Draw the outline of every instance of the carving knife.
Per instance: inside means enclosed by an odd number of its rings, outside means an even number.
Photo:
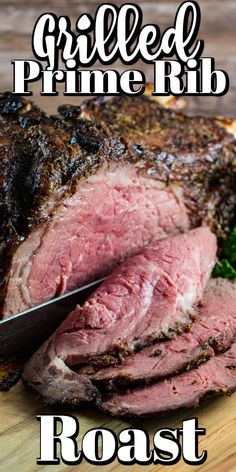
[[[102,278],[89,284],[39,305],[4,320],[0,321],[0,358],[5,359],[5,358],[14,357],[18,355],[31,354],[51,335],[76,305],[77,304],[83,304],[88,297],[101,283],[106,278]]]

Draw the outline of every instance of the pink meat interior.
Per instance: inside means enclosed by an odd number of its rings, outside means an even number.
[[[4,318],[40,303],[109,273],[116,264],[127,257],[136,253],[151,241],[188,229],[189,223],[187,212],[183,203],[171,190],[167,190],[159,181],[139,175],[134,168],[115,165],[111,168],[104,169],[81,182],[75,194],[66,200],[50,219],[50,223],[42,225],[33,231],[27,239],[18,248],[13,258],[9,275],[9,279],[3,314]]]

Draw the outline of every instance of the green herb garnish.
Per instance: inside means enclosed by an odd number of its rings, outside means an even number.
[[[223,259],[217,263],[213,271],[213,276],[216,277],[221,277],[226,278],[232,280],[236,280],[236,271],[234,268],[227,259]]]
[[[222,258],[216,265],[213,271],[213,277],[221,277],[236,281],[236,226],[234,228],[226,240],[223,249],[222,254]]]

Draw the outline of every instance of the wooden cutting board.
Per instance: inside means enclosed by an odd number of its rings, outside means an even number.
[[[156,430],[166,427],[181,427],[182,420],[198,416],[199,426],[206,428],[206,435],[199,440],[199,451],[208,450],[208,458],[204,465],[196,466],[189,466],[181,459],[179,463],[166,469],[175,472],[203,471],[208,472],[236,472],[236,394],[231,397],[222,397],[208,400],[202,403],[201,407],[197,409],[185,410],[160,418],[125,420],[114,419],[107,416],[95,409],[89,408],[78,408],[74,409],[62,407],[47,408],[41,405],[34,392],[27,390],[20,381],[10,392],[0,392],[0,472],[33,472],[37,470],[44,472],[70,471],[95,472],[100,470],[99,466],[89,464],[83,460],[81,464],[76,466],[56,465],[36,465],[36,459],[39,455],[39,423],[36,419],[36,415],[44,413],[57,414],[73,414],[79,419],[80,427],[79,441],[88,429],[102,427],[112,429],[117,435],[123,428],[133,427],[146,429],[151,437]],[[143,470],[149,472],[159,472],[165,469],[163,465],[131,466],[124,466],[115,461],[113,463],[102,467],[105,472],[110,472],[114,470],[118,472]]]

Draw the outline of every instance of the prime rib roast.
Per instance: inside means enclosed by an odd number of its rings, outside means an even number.
[[[188,117],[181,113],[165,107],[146,96],[133,98],[123,97],[91,101],[80,108],[72,106],[61,106],[57,116],[48,116],[29,101],[5,93],[0,96],[0,114],[1,118],[0,145],[0,305],[1,317],[5,318],[107,274],[121,261],[137,253],[142,248],[153,241],[205,224],[211,227],[220,239],[228,232],[235,205],[235,143],[233,135],[234,122],[230,120],[211,119],[200,117]]]
[[[220,279],[209,281],[216,258],[216,236],[220,242],[228,233],[236,202],[235,187],[236,160],[235,121],[221,118],[188,117],[178,110],[180,102],[173,100],[155,100],[151,96],[102,98],[84,102],[81,107],[61,106],[56,116],[49,116],[27,100],[5,93],[0,96],[0,225],[0,314],[5,318],[105,275],[111,274],[82,307],[78,305],[50,338],[46,341],[26,364],[23,374],[24,381],[37,390],[46,401],[77,404],[83,401],[94,401],[104,410],[114,415],[146,415],[197,404],[202,397],[213,392],[232,392],[236,387],[235,313],[236,289],[234,284]]]
[[[94,400],[94,396],[99,398],[99,393],[87,374],[76,373],[78,366],[88,363],[98,365],[114,364],[123,358],[157,340],[172,336],[188,327],[195,313],[194,309],[201,300],[205,286],[210,277],[216,256],[216,238],[206,226],[180,235],[166,238],[150,245],[118,267],[89,298],[82,307],[77,306],[49,340],[36,352],[24,369],[23,378],[40,393],[51,400],[66,402],[78,402],[82,400]]]

